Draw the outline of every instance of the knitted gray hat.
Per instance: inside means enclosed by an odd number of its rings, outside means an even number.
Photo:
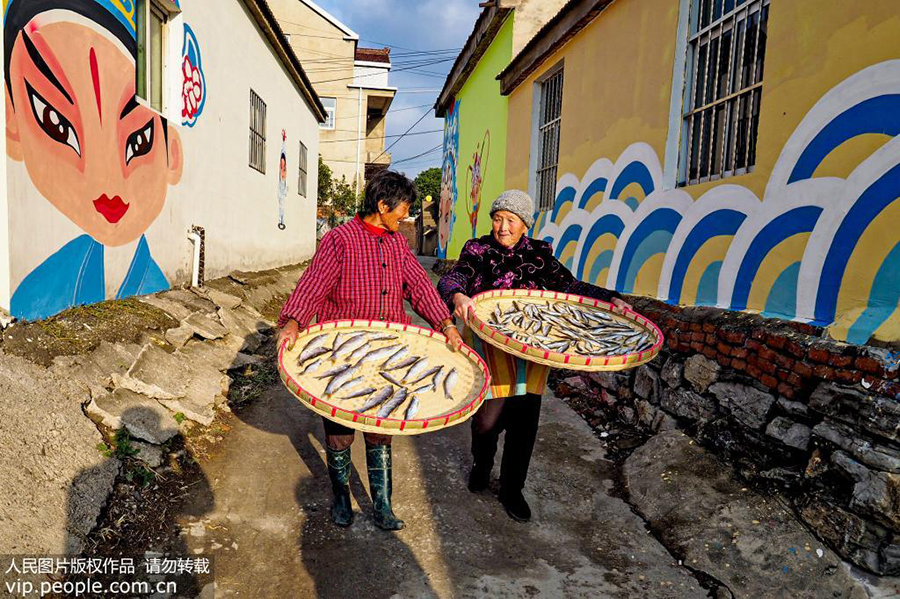
[[[514,189],[505,191],[498,196],[492,204],[490,212],[491,217],[498,211],[504,210],[513,213],[520,217],[529,228],[533,226],[534,222],[534,204],[532,198],[524,191]]]

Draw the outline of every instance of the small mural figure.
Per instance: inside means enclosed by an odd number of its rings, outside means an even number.
[[[458,162],[459,128],[459,110],[460,102],[457,100],[446,118],[445,123],[443,149],[442,176],[438,220],[438,258],[445,258],[455,218],[453,209],[457,198],[456,173]]]
[[[278,228],[283,231],[286,227],[284,223],[284,203],[288,194],[287,179],[286,144],[286,132],[283,128],[282,133],[282,138],[283,142],[280,156],[278,178],[278,199],[279,219]]]
[[[490,131],[488,128],[485,132],[483,140],[480,144],[476,146],[473,156],[473,162],[467,169],[467,208],[469,220],[472,230],[472,239],[477,238],[477,221],[482,189],[484,174],[486,173],[490,149]]]
[[[193,127],[204,109],[206,97],[206,84],[199,47],[196,37],[192,29],[188,24],[184,24],[183,59],[182,68],[183,78],[182,101],[182,124],[189,127]]]
[[[135,100],[135,68],[136,46],[133,2],[116,0],[11,0],[5,5],[4,42],[7,155],[10,161],[23,162],[35,190],[85,233],[64,245],[23,278],[11,298],[11,314],[24,319],[44,318],[75,305],[107,300],[104,249],[137,242],[130,265],[115,298],[166,290],[170,285],[151,255],[144,233],[164,207],[168,186],[179,183],[183,158],[180,136],[160,115]],[[43,224],[34,223],[36,234]]]

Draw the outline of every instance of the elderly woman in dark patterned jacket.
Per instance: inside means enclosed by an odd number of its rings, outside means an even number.
[[[534,206],[531,197],[523,191],[509,190],[499,196],[491,206],[492,233],[465,243],[456,266],[439,281],[438,291],[454,315],[464,320],[474,305],[471,296],[493,289],[541,289],[576,294],[610,302],[619,307],[631,308],[616,292],[580,281],[555,258],[551,244],[524,235],[534,222]],[[531,511],[522,494],[538,426],[542,395],[547,382],[549,367],[517,358],[490,345],[484,344],[467,329],[463,338],[484,357],[492,377],[489,398],[472,419],[472,446],[473,464],[468,483],[469,490],[478,494],[488,488],[500,433],[505,430],[506,437],[500,472],[500,499],[510,517],[522,522],[530,520]]]

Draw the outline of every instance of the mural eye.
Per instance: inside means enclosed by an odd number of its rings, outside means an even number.
[[[132,133],[126,141],[126,147],[125,154],[126,166],[132,159],[149,153],[153,146],[154,130],[154,120],[151,118],[144,127]]]
[[[45,100],[26,82],[26,89],[35,120],[45,133],[56,142],[70,146],[80,157],[81,155],[80,145],[73,125],[57,110]]]

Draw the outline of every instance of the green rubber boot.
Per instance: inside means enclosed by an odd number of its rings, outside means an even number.
[[[351,525],[353,520],[353,514],[351,505],[349,483],[351,467],[351,449],[337,450],[330,449],[326,445],[326,459],[334,496],[331,511],[331,516],[334,523],[341,527],[347,527]]]
[[[366,453],[368,476],[374,509],[374,521],[377,526],[385,530],[401,530],[404,526],[404,522],[395,516],[391,506],[392,484],[392,470],[391,449],[390,445],[380,445],[372,446],[366,445]]]

